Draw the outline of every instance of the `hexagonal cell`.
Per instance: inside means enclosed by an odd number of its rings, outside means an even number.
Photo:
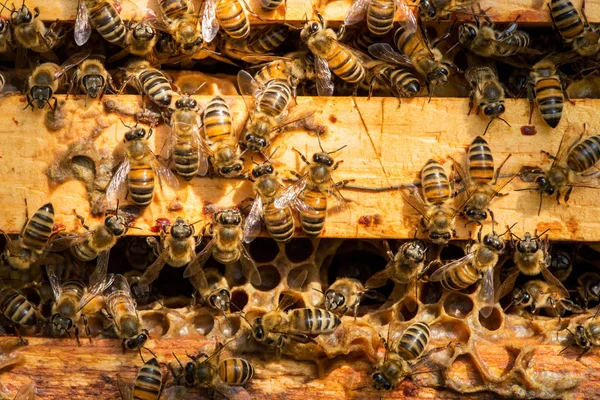
[[[440,254],[439,259],[443,261],[460,259],[465,256],[465,252],[464,248],[455,244],[449,244],[441,250]]]
[[[232,292],[231,293],[231,297],[230,302],[232,311],[236,311],[245,309],[244,308],[248,303],[249,297],[247,293],[243,290],[236,290]]]
[[[277,243],[270,238],[257,238],[251,242],[249,248],[249,252],[253,260],[258,263],[264,263],[273,261],[279,253],[279,247]]]
[[[237,286],[241,286],[247,283],[247,278],[243,275],[241,265],[238,260],[236,263],[227,265],[225,269],[225,276],[230,286],[230,287]],[[262,266],[257,266],[260,273]]]
[[[419,310],[418,304],[414,303],[414,301],[413,300],[412,304],[407,304],[410,302],[402,302],[399,307],[398,311],[403,317],[405,321],[411,321],[417,314]]]
[[[504,317],[497,307],[494,307],[491,314],[487,317],[484,317],[479,311],[479,321],[482,326],[486,329],[492,331],[498,330],[502,325]]]
[[[168,318],[165,313],[157,311],[146,311],[141,315],[142,323],[143,327],[149,331],[151,337],[160,337],[164,335],[169,331],[170,327],[170,322]]]
[[[439,282],[426,282],[421,285],[419,292],[419,299],[421,303],[426,304],[435,304],[439,302],[442,296],[443,292],[443,288]]]
[[[314,250],[314,246],[312,240],[307,238],[295,238],[285,244],[285,254],[288,260],[294,263],[299,263],[308,260],[312,255]]]
[[[174,297],[168,297],[161,300],[162,305],[167,308],[174,309],[182,308],[187,307],[192,303],[192,299],[188,297],[182,296],[178,296]]]
[[[498,346],[494,351],[493,354],[488,354],[484,352],[479,352],[479,356],[486,371],[492,375],[499,378],[504,376],[510,372],[514,368],[517,357],[521,350],[516,348],[510,348]],[[490,357],[489,361],[486,357]]]
[[[183,278],[184,267],[176,268],[166,265],[165,265],[161,271],[159,277],[152,283],[152,287],[156,289],[161,295],[167,297],[184,296],[191,297],[191,296],[195,289],[188,278]]]
[[[449,368],[448,375],[449,379],[453,380],[455,385],[460,392],[460,387],[471,388],[475,386],[482,386],[485,382],[473,357],[468,353],[466,354],[462,354],[457,357]]]
[[[237,315],[231,314],[226,317],[229,323],[219,320],[219,324],[221,328],[221,331],[225,337],[233,337],[239,330],[241,326],[241,318]]]
[[[388,260],[384,257],[383,250],[378,249],[370,243],[362,241],[345,241],[337,250],[327,270],[327,283],[332,284],[339,277],[348,277],[357,279],[364,283],[369,278],[375,273],[384,269]]]
[[[461,320],[447,317],[442,317],[430,324],[431,330],[431,339],[441,342],[465,343],[469,341],[471,334],[470,329],[466,323]]]
[[[473,308],[473,302],[470,297],[469,297],[461,293],[452,292],[444,300],[443,306],[446,313],[450,316],[458,318],[463,318],[470,314]]]
[[[190,322],[190,326],[193,331],[195,331],[201,335],[205,336],[209,334],[213,330],[214,326],[214,320],[213,316],[209,313],[205,311],[206,312],[200,312],[195,315]]]
[[[305,264],[301,266],[293,269],[288,273],[287,280],[287,284],[290,289],[299,290],[306,289],[309,284],[319,280],[317,268],[310,264]],[[306,279],[302,282],[300,282],[300,275],[304,273],[304,271],[307,271],[307,275]]]
[[[266,265],[258,268],[262,281],[260,286],[253,285],[255,288],[261,291],[269,291],[273,289],[279,285],[281,279],[281,275],[275,266],[271,265]]]

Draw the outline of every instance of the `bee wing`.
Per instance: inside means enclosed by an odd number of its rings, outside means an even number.
[[[249,63],[256,64],[248,67],[252,69],[257,68],[261,68],[275,61],[281,60],[288,61],[292,61],[293,58],[283,56],[269,55],[262,54],[260,55],[250,55],[242,57],[242,60]]]
[[[256,286],[260,286],[262,282],[262,279],[256,265],[250,256],[245,246],[241,242],[239,245],[241,250],[240,257],[240,261],[242,268],[243,275],[250,280],[251,283]]]
[[[257,237],[261,230],[262,226],[262,219],[263,209],[262,200],[260,194],[256,193],[256,196],[251,209],[245,221],[243,231],[243,237],[245,243],[250,243]]]
[[[61,287],[60,280],[57,275],[56,270],[57,265],[50,264],[46,266],[46,270],[48,277],[53,293],[55,302],[60,298],[62,292]]]
[[[116,274],[112,283],[104,290],[103,294],[106,298],[106,296],[113,292],[119,291],[123,292],[125,301],[120,305],[125,307],[126,311],[134,315],[137,315],[137,312],[133,298],[129,284],[124,276],[120,274]]]
[[[131,386],[117,375],[117,386],[122,399],[128,400],[129,399],[133,399]]]
[[[161,185],[162,186],[163,181],[170,187],[174,190],[179,190],[179,182],[177,178],[170,169],[165,166],[162,162],[155,158],[154,157],[152,164]]]
[[[167,262],[169,256],[169,252],[167,250],[163,250],[157,258],[152,264],[147,267],[139,281],[139,286],[143,286],[145,287],[149,286],[152,282],[156,280],[164,266]]]
[[[292,112],[288,113],[277,125],[274,129],[279,129],[283,127],[303,120],[310,117],[316,113],[316,108],[306,109],[301,109],[295,108]]]
[[[372,276],[366,281],[365,286],[370,289],[373,288],[378,288],[384,286],[387,282],[389,278],[390,280],[391,274],[390,264],[389,262],[385,269],[376,273]]]
[[[295,206],[295,201],[301,193],[305,190],[307,182],[308,177],[307,173],[291,185],[286,188],[282,191],[281,195],[274,200],[274,204],[276,208],[281,209],[285,208],[291,205]]]
[[[437,270],[430,276],[429,281],[441,281],[443,278],[445,272],[469,263],[473,261],[475,254],[474,252],[470,252],[470,253],[459,259],[453,261],[444,265]]]
[[[527,166],[523,166],[517,175],[518,175],[520,179],[524,182],[528,183],[532,183],[535,182],[538,177],[544,175],[544,171],[538,167]]]
[[[63,251],[67,249],[83,242],[89,238],[93,234],[93,230],[91,230],[81,233],[71,233],[62,235],[58,238],[53,240],[50,244],[50,251]]]
[[[497,302],[509,293],[514,287],[517,278],[520,272],[518,268],[514,267],[505,280],[501,283],[500,287],[496,290],[495,297],[495,301]]]
[[[21,386],[14,399],[15,400],[34,400],[35,396],[35,385],[33,381]]]
[[[332,80],[332,76],[328,64],[326,60],[314,54],[314,59],[316,75],[316,80],[317,92],[319,96],[332,96],[334,91],[334,84]]]
[[[357,23],[365,19],[367,8],[369,4],[370,0],[354,0],[349,8],[349,9],[344,20],[344,25],[352,25]]]
[[[575,175],[570,184],[569,185],[573,187],[593,188],[595,189],[600,188],[600,172],[594,172],[594,173],[582,175]]]
[[[510,44],[503,40],[495,40],[491,39],[496,48],[502,51],[509,51],[514,53],[530,55],[540,55],[543,53],[538,50],[527,47],[516,45]]]
[[[216,237],[213,237],[205,247],[202,251],[197,254],[195,259],[191,261],[184,271],[183,276],[184,278],[188,278],[199,273],[203,273],[202,269],[207,260],[209,259],[212,254],[212,250],[216,242]]]
[[[76,66],[82,62],[90,56],[92,50],[88,49],[77,53],[71,56],[60,66],[60,70],[54,75],[54,79],[57,80],[62,76],[70,69]]]
[[[247,72],[244,70],[240,70],[237,76],[237,80],[239,88],[241,94],[248,112],[252,112],[255,108],[255,99],[259,97],[261,90],[259,85],[255,79]]]
[[[90,24],[89,16],[89,12],[86,5],[85,0],[79,0],[77,10],[75,21],[74,30],[74,40],[78,46],[82,46],[88,41],[90,37],[92,32],[92,28]]]
[[[202,32],[203,38],[206,43],[210,43],[216,36],[219,30],[219,24],[216,18],[216,0],[208,0],[204,2],[205,6],[203,11],[202,26]]]
[[[184,386],[172,386],[170,387],[165,389],[164,394],[165,392],[164,399],[167,400],[182,400],[186,393],[186,390]]]
[[[402,65],[413,68],[413,65],[409,57],[394,50],[389,44],[385,43],[377,43],[369,46],[368,49],[369,53],[374,57],[378,59],[389,63]]]
[[[494,268],[488,268],[484,273],[481,283],[479,296],[481,300],[482,306],[479,312],[486,318],[490,316],[492,312],[495,303],[494,292],[494,276],[493,272]]]
[[[421,216],[426,217],[425,208],[426,210],[426,205],[419,192],[418,188],[414,185],[408,185],[400,189],[399,190],[401,195],[407,204],[417,211]]]
[[[110,250],[106,250],[101,252],[100,252],[97,258],[97,263],[96,267],[94,271],[89,278],[90,286],[93,286],[100,282],[104,281],[106,277],[108,269],[108,265]]]
[[[569,298],[570,296],[568,290],[564,286],[548,269],[546,263],[541,264],[541,272],[546,281],[550,284],[556,287],[557,290],[560,295],[565,298]]]
[[[172,158],[174,150],[175,142],[178,136],[173,132],[173,128],[169,130],[167,141],[166,139],[160,151],[160,159],[165,162],[166,165],[171,169],[173,162]]]
[[[131,166],[128,157],[126,157],[117,170],[113,176],[106,191],[107,207],[110,208],[116,208],[117,201],[120,197],[124,197],[126,190],[127,177],[129,173]]]
[[[103,280],[97,282],[89,287],[85,295],[81,299],[78,305],[78,311],[82,310],[88,303],[101,293],[108,287],[111,285],[114,280],[114,276],[115,275],[111,274],[106,276]]]

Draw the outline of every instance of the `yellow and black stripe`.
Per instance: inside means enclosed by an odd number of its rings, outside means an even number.
[[[333,312],[317,308],[313,309],[309,308],[303,308],[301,309],[294,309],[290,311],[289,316],[290,323],[289,328],[290,332],[301,334],[312,334],[316,335],[330,332],[340,325],[341,321]]]
[[[191,143],[191,141],[184,138],[178,138],[175,142],[173,159],[176,172],[184,179],[189,181],[190,180],[197,175],[199,168],[199,149]]]
[[[455,267],[444,271],[442,278],[440,281],[444,288],[451,291],[459,291],[465,289],[479,281],[481,278],[481,274],[479,270],[473,266],[473,263],[465,263]]]
[[[441,205],[450,198],[450,186],[448,178],[442,166],[436,161],[430,158],[423,169],[421,175],[421,180],[424,198],[427,204]]]
[[[283,60],[276,60],[267,64],[263,67],[259,69],[253,78],[260,84],[265,84],[270,81],[274,79],[278,79],[289,80],[290,75],[287,69],[286,62]]]
[[[564,97],[561,83],[556,74],[550,76],[540,73],[540,77],[536,79],[535,86],[535,95],[537,104],[543,119],[550,127],[555,128],[559,123],[562,116]],[[542,70],[538,70],[538,72],[542,72]]]
[[[285,0],[260,0],[259,3],[261,7],[265,10],[270,11],[274,10],[280,6],[284,1]]]
[[[392,29],[393,25],[394,17],[396,10],[396,0],[370,0],[367,10],[366,19],[369,30],[374,34],[379,36],[384,35]]]
[[[393,91],[403,94],[405,96],[414,96],[418,94],[421,89],[421,85],[419,81],[414,74],[410,71],[406,69],[400,68],[395,68],[390,66],[383,71],[387,76],[392,86]]]
[[[394,350],[406,360],[412,360],[418,358],[423,352],[429,341],[430,335],[430,328],[428,324],[424,322],[416,322],[408,327],[401,337],[396,350]]]
[[[154,68],[146,68],[139,73],[138,78],[139,82],[144,93],[152,99],[157,105],[165,108],[171,106],[173,98],[174,92],[168,79],[162,72]]]
[[[479,136],[477,136],[470,145],[468,150],[469,172],[471,180],[475,183],[490,183],[493,181],[494,173],[494,162],[492,152],[486,140]]]
[[[287,38],[289,33],[289,26],[281,24],[276,24],[264,30],[258,31],[251,36],[248,46],[248,50],[252,53],[259,53],[259,54],[271,52],[281,45]]]
[[[90,261],[94,259],[99,255],[95,248],[90,245],[90,241],[91,237],[88,237],[85,241],[78,243],[74,246],[70,248],[71,254],[80,260],[85,261]]]
[[[96,6],[89,9],[90,20],[91,24],[105,40],[112,44],[124,47],[126,44],[127,29],[118,12],[110,1],[100,1]]]
[[[129,193],[134,204],[145,207],[151,203],[154,193],[155,181],[154,172],[151,166],[145,163],[136,163],[132,162],[131,168],[128,177],[128,187]]]
[[[570,42],[582,36],[585,30],[584,22],[570,0],[552,0],[550,4],[550,14],[557,30],[566,42]]]
[[[567,166],[573,171],[580,173],[584,172],[593,167],[597,163],[600,158],[600,136],[595,135],[587,138],[572,149],[567,156]]]
[[[254,368],[247,360],[239,358],[232,358],[221,361],[219,368],[219,374],[221,381],[229,385],[236,386],[240,386],[249,382],[254,377]]]
[[[287,82],[283,80],[274,80],[267,83],[259,100],[257,107],[259,111],[273,117],[281,115],[288,106],[292,97],[292,92],[291,88]]]
[[[205,138],[211,144],[227,140],[232,136],[232,118],[229,107],[225,100],[222,97],[218,96],[212,99],[208,104],[204,112],[203,122]]]
[[[308,189],[299,197],[313,210],[309,211],[301,210],[299,214],[300,219],[303,230],[307,236],[312,237],[317,236],[324,230],[327,210],[327,197],[322,191]]]
[[[224,30],[226,34],[235,39],[242,39],[247,37],[250,33],[250,23],[245,9],[239,0],[219,0],[216,7],[216,17],[219,23],[220,27]]]
[[[352,47],[357,49],[365,53],[368,53],[368,47],[374,44],[381,42],[381,38],[371,32],[367,26],[363,26],[354,36],[352,42]]]
[[[55,217],[53,205],[51,203],[47,203],[38,209],[28,222],[22,234],[22,246],[37,254],[41,254],[45,247],[52,233],[54,225],[54,217]]]
[[[57,301],[56,308],[56,312],[67,317],[73,318],[77,312],[77,308],[87,289],[86,285],[79,280],[68,280],[61,285],[61,293],[60,297]]]
[[[5,317],[16,324],[27,326],[33,326],[37,324],[37,315],[33,306],[25,297],[15,290],[11,288],[6,288],[0,294],[0,310]]]
[[[158,400],[161,392],[162,380],[162,374],[159,363],[156,358],[152,358],[152,359],[144,363],[137,375],[134,382],[132,396],[134,400]]]
[[[325,40],[331,40],[331,43],[325,47],[326,51],[319,55],[326,60],[331,71],[344,81],[351,83],[358,83],[362,82],[365,76],[365,70],[363,65],[359,61],[357,57],[349,50],[343,47],[336,41],[330,38],[325,38]]]
[[[426,52],[429,57],[429,50],[424,47],[420,39],[417,37],[415,32],[408,31],[402,26],[395,31],[394,36],[394,41],[399,51],[414,60],[416,56]]]
[[[274,240],[278,242],[287,242],[291,240],[295,229],[295,225],[293,215],[289,207],[282,208],[280,209],[275,207],[273,202],[271,201],[264,207],[263,214],[265,225],[269,233]]]
[[[189,10],[187,0],[159,0],[159,5],[163,13],[167,20],[172,21],[188,13]]]

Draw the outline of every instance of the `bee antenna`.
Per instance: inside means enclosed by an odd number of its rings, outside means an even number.
[[[517,235],[514,235],[511,231],[511,230],[517,223],[516,221],[514,224],[509,227],[510,226],[507,226],[507,230],[501,234],[497,236],[502,236],[506,234],[508,232],[512,233],[510,234],[515,236]]]
[[[279,147],[280,146],[276,147],[273,151],[266,159],[266,161],[270,162],[271,158],[275,155],[275,153],[278,151]]]
[[[491,209],[489,209],[487,210],[490,215],[492,222],[492,227],[491,225],[492,233],[495,233],[494,228],[495,224],[495,220],[494,215]]]
[[[366,389],[371,388],[371,385],[364,385],[366,386],[361,386],[354,388],[350,389],[353,391],[357,391]]]
[[[324,294],[324,292],[322,290],[315,288],[312,289],[320,293]]]
[[[537,239],[544,235],[547,232],[551,230],[551,228],[549,228],[547,229],[541,233],[536,236],[535,238]]]
[[[200,219],[194,222],[189,224],[190,225],[194,225],[198,223],[203,221],[204,220]],[[166,224],[164,225],[171,226],[170,224]]]
[[[172,352],[173,355],[176,360],[179,364],[182,370],[183,370],[184,367],[183,366],[181,362],[178,358],[174,352]]]
[[[540,215],[543,201],[543,192],[540,192],[540,200],[538,210],[538,216]]]
[[[511,127],[511,125],[504,119],[500,117],[495,117],[498,119],[502,121],[509,127]]]
[[[325,151],[322,146],[322,143],[320,138],[320,134],[317,134],[318,143],[320,148],[323,153],[325,153]]]
[[[512,301],[502,310],[505,312],[511,307],[514,305],[514,300],[510,300]]]
[[[123,125],[129,129],[133,129],[132,127],[128,125],[120,118],[119,119]],[[137,127],[137,124],[136,125]]]
[[[253,159],[253,158],[251,155],[251,161],[253,164],[259,166],[257,165],[262,165],[258,163]]]
[[[344,145],[339,148],[333,151],[326,153],[328,154],[332,154],[337,152],[345,148],[346,147],[348,146],[346,145]]]
[[[158,358],[154,352],[150,349],[149,348],[144,346],[143,348],[142,346],[142,348],[150,353],[154,358]],[[142,356],[141,352],[141,348],[140,351],[140,356]],[[145,362],[143,358],[142,357],[142,362],[143,360],[145,364]]]

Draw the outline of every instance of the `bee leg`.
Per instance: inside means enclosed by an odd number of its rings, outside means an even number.
[[[336,170],[343,161],[344,160],[340,160],[336,162],[332,168],[332,170]]]
[[[533,105],[535,96],[534,94],[534,90],[532,85],[531,83],[527,85],[527,95],[529,103],[529,125],[531,125],[531,121],[533,112]]]
[[[40,14],[40,9],[37,7],[35,7],[34,10],[34,18],[37,18]]]
[[[33,112],[35,108],[29,93],[27,93],[26,97],[27,103],[23,110],[25,110],[29,107],[31,106]]]
[[[13,327],[18,336],[18,345],[22,345],[24,346],[29,344],[27,340],[23,338],[19,331],[18,326],[13,324]]]
[[[91,229],[85,224],[85,220],[83,216],[79,215],[76,211],[77,210],[73,210],[77,218],[81,223],[82,226],[87,230]]]
[[[570,195],[573,189],[572,185],[567,191],[564,196],[564,201],[565,203],[569,201]]]
[[[84,323],[84,327],[86,335],[91,343],[92,343],[91,334],[88,322],[87,316],[82,314],[82,316],[81,316]],[[76,333],[78,334],[78,327]]]
[[[301,152],[294,148],[293,147],[293,151],[294,151],[300,156],[301,160],[307,164],[308,165],[310,165],[310,163],[306,157]]]
[[[583,0],[582,3],[581,11],[582,17],[584,21],[584,24],[585,28],[589,29],[590,27],[585,11],[585,0]]]
[[[583,351],[576,359],[578,361],[592,348],[590,347],[586,347]]]

